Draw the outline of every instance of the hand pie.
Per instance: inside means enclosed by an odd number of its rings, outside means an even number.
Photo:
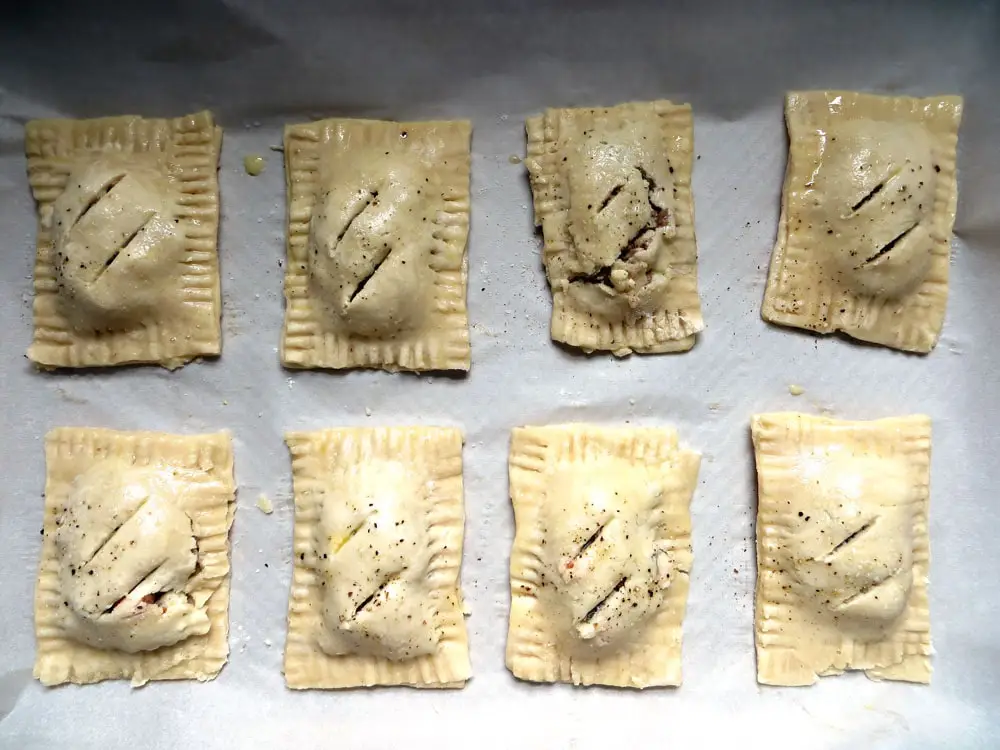
[[[930,682],[930,641],[927,584],[929,560],[928,531],[930,420],[922,415],[855,423],[793,413],[754,416],[752,426],[758,476],[756,630],[758,682],[774,685],[809,685],[818,677],[863,669],[870,678]]]
[[[517,428],[512,432],[509,471],[516,532],[511,559],[511,611],[506,653],[507,667],[520,679],[542,682],[566,682],[639,688],[681,684],[681,632],[692,560],[689,506],[696,485],[700,456],[678,447],[677,434],[671,429],[638,428],[620,429],[583,425]]]
[[[469,370],[470,352],[466,306],[467,261],[465,253],[469,224],[470,123],[464,121],[408,123],[344,119],[333,119],[285,127],[285,152],[288,195],[288,259],[285,282],[286,312],[281,352],[284,366],[299,368],[380,368],[388,370]]]
[[[416,687],[462,687],[471,674],[459,581],[464,527],[461,433],[455,429],[426,427],[393,427],[368,429],[349,428],[290,433],[286,437],[292,457],[295,510],[294,567],[284,667],[289,688],[339,688],[380,685],[408,685]]]
[[[34,120],[25,125],[29,181],[39,212],[34,308],[34,339],[28,351],[28,358],[44,368],[98,367],[134,363],[157,363],[172,370],[197,357],[221,353],[219,262],[217,250],[219,203],[217,171],[222,134],[208,112],[172,119],[146,119],[130,116],[86,120]]]
[[[948,291],[950,240],[956,210],[957,192],[955,156],[963,99],[953,96],[921,99],[823,91],[789,93],[785,109],[790,145],[778,235],[770,267],[762,314],[770,322],[825,333],[841,331],[854,338],[902,350],[927,353],[936,345],[943,323]]]
[[[42,554],[35,599],[37,651],[34,674],[44,685],[130,679],[134,687],[152,680],[215,678],[228,658],[229,530],[233,520],[235,492],[231,443],[226,433],[192,436],[82,428],[57,428],[46,437],[47,470]]]
[[[550,336],[555,340],[587,351],[604,350],[615,354],[676,352],[690,349],[703,325],[697,288],[694,216],[691,182],[693,139],[690,106],[658,101],[592,109],[552,109],[527,121],[527,165],[533,195],[535,224],[542,229],[544,266],[554,300]]]

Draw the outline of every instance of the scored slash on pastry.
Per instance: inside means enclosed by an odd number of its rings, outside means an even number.
[[[765,321],[822,333],[840,332],[857,339],[911,352],[925,353],[934,349],[942,330],[948,293],[950,241],[957,203],[956,150],[963,99],[955,96],[920,98],[878,96],[853,92],[817,91],[789,93],[784,110],[789,134],[789,153],[777,238],[772,256],[762,311]]]

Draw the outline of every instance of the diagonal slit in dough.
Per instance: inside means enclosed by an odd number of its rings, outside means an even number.
[[[137,582],[127,593],[116,600],[107,608],[103,611],[103,615],[111,614],[120,605],[122,601],[131,597],[147,583],[152,578],[160,571],[167,558],[163,558],[153,564],[152,568],[142,575]]]
[[[120,529],[141,512],[150,499],[148,496],[134,509],[132,513],[119,524],[109,531],[107,535],[101,542],[98,547],[86,562],[80,568],[85,568],[93,562],[93,561],[113,539]]]
[[[836,545],[824,556],[823,560],[827,560],[833,556],[839,551],[857,539],[861,535],[870,530],[878,520],[879,516],[876,516],[851,533],[844,539]]]
[[[109,193],[123,180],[126,174],[122,172],[111,177],[87,202],[73,223],[73,228]]]
[[[901,570],[897,569],[889,575],[880,579],[869,583],[834,606],[837,609],[842,609],[848,606],[858,599],[872,592],[890,581],[898,575]]]
[[[387,588],[390,584],[399,579],[400,574],[398,573],[387,578],[367,597],[357,606],[352,617],[357,618],[380,593]]]
[[[599,206],[597,213],[603,212],[611,202],[616,197],[621,193],[624,188],[624,184],[617,184],[607,195]]]
[[[888,253],[911,232],[917,227],[919,222],[917,222],[905,230],[885,245],[874,254],[861,263],[858,267],[862,268],[876,261],[883,256]]]
[[[389,249],[375,264],[369,273],[360,281],[358,285],[353,291],[350,296],[349,301],[352,302],[359,296],[366,286],[389,258],[393,249]]]
[[[120,245],[109,257],[93,279],[91,283],[97,282],[110,268],[115,261],[119,258],[122,253],[126,251],[131,243],[149,224],[155,216],[155,213],[149,213],[141,224],[137,228],[124,238]]]
[[[586,552],[601,536],[606,528],[615,519],[610,519],[610,520],[600,525],[596,531],[583,543],[575,555],[571,559],[572,562],[579,560]]]
[[[364,202],[358,208],[349,218],[346,224],[338,234],[334,246],[334,251],[338,248],[340,243],[346,235],[357,218],[374,203],[378,196],[378,190],[368,192]]]
[[[370,513],[365,516],[355,525],[349,528],[346,534],[338,540],[334,549],[332,549],[332,554],[336,555],[356,536],[365,528],[372,517],[375,513]]]
[[[579,624],[583,624],[590,623],[615,595],[623,589],[627,582],[627,578],[623,577],[595,606],[591,608],[579,622]]]
[[[890,171],[888,175],[882,180],[867,194],[851,207],[851,213],[857,213],[863,207],[872,201],[875,197],[881,193],[890,182],[902,173],[902,168],[897,167]]]

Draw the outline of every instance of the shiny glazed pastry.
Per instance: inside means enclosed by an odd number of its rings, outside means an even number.
[[[222,133],[207,112],[170,120],[146,119],[130,116],[85,120],[34,120],[25,126],[29,179],[39,214],[34,307],[35,335],[27,356],[42,367],[86,367],[155,362],[172,369],[200,356],[221,353],[220,302],[217,244],[219,204],[217,172]]]
[[[913,352],[928,352],[935,346],[942,328],[947,298],[950,240],[957,199],[955,159],[962,100],[955,96],[919,99],[841,92],[794,92],[787,96],[785,110],[790,142],[781,217],[764,300],[763,317],[768,321],[824,333],[840,331],[855,338]]]
[[[288,253],[285,287],[287,305],[281,358],[285,366],[334,368],[375,367],[392,370],[468,370],[470,363],[466,302],[466,245],[469,221],[470,123],[464,122],[401,123],[363,120],[328,120],[286,127],[285,142],[289,208]]]

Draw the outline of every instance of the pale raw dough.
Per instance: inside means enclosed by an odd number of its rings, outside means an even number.
[[[790,145],[780,222],[763,305],[763,316],[767,321],[824,333],[841,331],[855,338],[913,352],[928,352],[936,345],[943,323],[947,299],[951,231],[955,216],[957,194],[955,155],[963,99],[954,96],[919,99],[830,91],[789,93],[785,103]]]
[[[775,685],[809,685],[820,677],[857,668],[876,678],[929,683],[931,651],[927,589],[929,558],[927,523],[929,492],[930,420],[922,415],[855,423],[793,413],[755,415],[751,424],[758,472],[756,639],[758,682]]]
[[[461,687],[471,674],[459,581],[464,525],[460,431],[451,428],[397,427],[368,429],[348,428],[286,435],[292,458],[296,516],[293,578],[284,669],[289,688],[334,688],[402,684],[418,687]]]
[[[466,302],[467,261],[465,252],[469,223],[470,124],[464,121],[407,123],[344,119],[287,126],[285,133],[286,176],[288,185],[288,259],[285,282],[286,312],[281,361],[288,367],[315,368],[376,367],[391,370],[469,370],[470,356]]]
[[[552,339],[589,351],[604,350],[620,355],[690,350],[703,324],[697,287],[693,200],[691,190],[693,130],[690,106],[657,101],[591,109],[552,109],[527,121],[527,165],[533,194],[535,222],[543,232],[545,269],[553,295]]]
[[[512,602],[506,654],[507,666],[520,679],[544,682],[559,681],[638,688],[681,684],[681,632],[692,560],[689,506],[696,485],[700,455],[679,447],[675,430],[644,428],[605,428],[585,424],[518,428],[512,434],[509,471],[517,531],[511,557]]]
[[[29,180],[39,213],[34,309],[35,335],[27,356],[42,367],[89,367],[154,362],[172,369],[198,357],[221,353],[221,311],[217,245],[219,204],[217,171],[222,134],[207,111],[171,120],[128,116],[87,120],[34,120],[25,125]]]
[[[82,428],[57,428],[46,439],[47,472],[43,547],[35,603],[37,654],[34,675],[47,685],[129,678],[135,686],[161,679],[212,679],[228,659],[229,533],[236,504],[231,441],[227,434],[188,436]]]

